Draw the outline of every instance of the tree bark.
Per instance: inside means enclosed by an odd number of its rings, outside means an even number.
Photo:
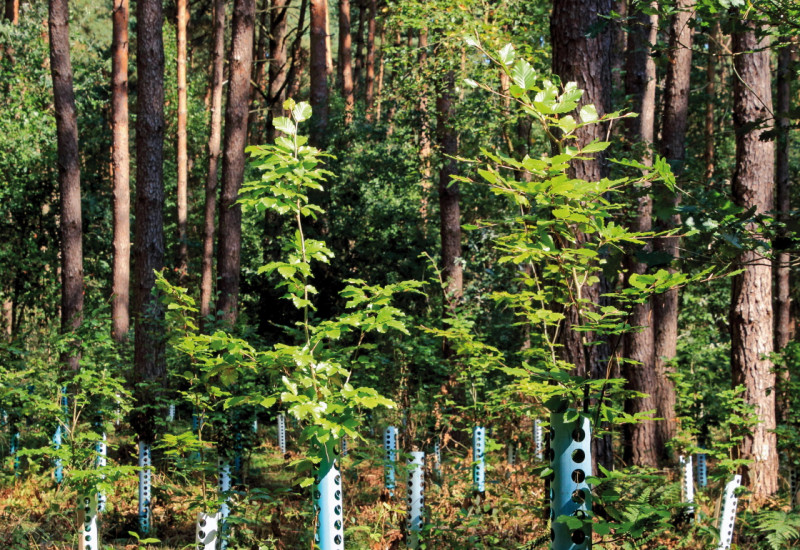
[[[670,25],[670,49],[664,95],[664,107],[660,154],[668,160],[676,176],[680,177],[684,169],[686,131],[688,119],[693,32],[689,24],[694,12],[695,0],[679,0],[678,10],[672,17]],[[653,310],[655,367],[658,384],[655,396],[657,416],[665,420],[657,422],[659,450],[663,453],[664,444],[676,435],[675,396],[674,385],[669,377],[673,370],[670,365],[676,354],[678,326],[678,313],[679,297],[677,288],[653,297]],[[654,249],[668,254],[676,261],[679,257],[679,237],[664,237],[655,239]],[[669,221],[658,221],[657,230],[661,231],[681,225],[680,216],[674,213]],[[672,208],[677,206],[679,197],[675,195],[672,201]],[[669,267],[673,273],[675,268]]]
[[[463,291],[463,271],[461,263],[461,247],[460,192],[458,183],[452,180],[451,176],[458,174],[457,162],[452,158],[458,154],[458,136],[454,127],[454,109],[455,77],[452,70],[446,73],[441,80],[436,100],[437,118],[437,133],[438,143],[442,157],[442,167],[440,171],[438,191],[439,195],[442,267],[442,278],[445,284],[445,295],[446,313],[451,316],[460,301]]]
[[[213,286],[213,269],[215,222],[217,198],[218,167],[221,138],[224,60],[225,0],[214,0],[213,17],[213,45],[212,56],[210,133],[208,143],[209,165],[205,186],[203,249],[201,272],[201,292],[200,309],[201,323],[211,314],[211,298]]]
[[[745,386],[743,399],[753,407],[758,422],[735,448],[734,457],[754,461],[743,469],[744,481],[756,499],[764,499],[778,490],[778,458],[776,450],[775,386],[775,376],[768,356],[773,350],[772,269],[770,261],[754,249],[741,253],[737,261],[743,272],[733,278],[730,316],[732,384]],[[746,209],[755,208],[756,214],[765,214],[773,209],[774,146],[772,141],[760,141],[760,135],[771,125],[772,109],[769,38],[757,38],[757,23],[750,21],[739,21],[732,35],[734,62],[738,77],[734,79],[734,126],[736,133],[736,166],[732,183],[733,198],[736,204]],[[758,231],[752,223],[749,230]]]
[[[306,14],[308,10],[308,0],[301,0],[298,18],[298,22],[294,40],[291,51],[291,65],[287,76],[286,95],[287,98],[294,98],[298,96],[303,73],[308,56],[304,56],[305,51],[302,47],[302,39],[305,32],[305,24]]]
[[[283,103],[286,98],[286,87],[288,74],[286,41],[287,35],[288,9],[291,0],[272,0],[270,13],[269,66],[268,70],[270,110],[268,115],[267,138],[269,143],[274,143],[275,135],[273,120],[283,115]]]
[[[310,141],[314,145],[318,146],[322,144],[325,138],[329,115],[327,74],[326,61],[327,53],[325,28],[327,5],[326,0],[310,0],[310,102],[313,109],[314,120],[312,121]]]
[[[355,42],[356,42],[356,50],[353,75],[354,87],[354,95],[359,96],[360,81],[362,72],[365,65],[364,48],[365,44],[364,35],[368,11],[367,7],[369,0],[357,0],[359,8],[359,16]]]
[[[159,300],[152,294],[155,282],[154,270],[163,269],[165,252],[163,224],[164,190],[163,180],[164,102],[164,54],[162,32],[163,17],[161,0],[137,0],[137,64],[138,88],[136,134],[136,177],[134,257],[134,304],[135,326],[134,375],[137,410],[132,419],[133,426],[141,441],[153,442],[156,428],[153,413],[145,408],[156,402],[151,389],[143,386],[143,382],[162,383],[166,373],[165,344],[163,337],[164,312]]]
[[[332,53],[332,47],[330,27],[330,9],[328,0],[324,0],[324,6],[325,22],[324,26],[325,32],[326,74],[329,76],[333,76],[334,72],[334,67]]]
[[[248,117],[248,144],[258,144],[262,141],[261,122],[262,118],[267,119],[267,127],[271,123],[269,115],[271,106],[271,99],[269,93],[269,86],[264,87],[264,76],[268,63],[272,60],[268,49],[273,30],[271,24],[271,20],[273,16],[273,0],[261,0],[258,21],[256,25],[257,33],[257,40],[254,39],[254,51],[253,55],[254,73],[252,80],[252,84],[255,93],[252,94],[252,103]],[[266,89],[266,101],[261,92]],[[276,6],[275,11],[281,12],[281,8]]]
[[[235,0],[232,25],[232,41],[229,58],[229,84],[225,120],[222,181],[219,218],[219,241],[217,263],[219,296],[217,310],[221,312],[222,319],[231,327],[235,325],[238,315],[241,237],[241,207],[237,203],[239,190],[244,176],[248,113],[250,103],[252,59],[255,15],[255,0]]]
[[[367,0],[368,10],[368,22],[365,73],[365,105],[366,117],[368,121],[372,121],[374,117],[373,109],[374,103],[375,73],[375,54],[376,22],[377,0]]]
[[[128,36],[129,0],[114,0],[112,12],[113,27],[112,40],[112,97],[111,104],[112,147],[113,229],[112,304],[112,338],[118,342],[123,342],[127,337],[130,322],[129,307],[130,263],[130,177],[128,94]]]
[[[19,25],[19,0],[5,0],[5,18],[10,21],[15,25]]]
[[[714,136],[715,128],[715,104],[714,100],[716,93],[717,53],[719,49],[718,43],[720,39],[721,31],[719,21],[714,23],[709,46],[706,70],[706,94],[707,98],[706,105],[704,125],[705,141],[704,162],[705,168],[705,179],[710,182],[714,174],[715,154],[715,140]]]
[[[178,96],[177,123],[177,195],[176,199],[177,207],[177,238],[178,242],[176,264],[180,282],[184,280],[188,270],[188,251],[187,230],[188,208],[188,164],[187,141],[187,28],[189,16],[188,0],[177,0],[177,92]]]
[[[61,299],[61,331],[69,334],[80,326],[83,309],[83,270],[81,193],[77,119],[74,97],[69,38],[69,13],[68,0],[49,0],[49,28],[51,73],[52,77],[57,137],[57,156],[60,203],[61,273],[62,292]],[[65,353],[63,357],[68,367],[75,370],[79,368],[79,353],[77,349]]]
[[[776,166],[776,181],[778,221],[784,224],[790,223],[791,197],[790,165],[789,112],[791,108],[791,90],[792,66],[795,55],[794,45],[790,43],[783,46],[778,53],[776,108],[778,130]],[[791,256],[786,249],[788,245],[788,230],[782,227],[780,231],[780,237],[776,240],[778,252],[776,256],[775,275],[775,349],[778,353],[783,350],[792,337],[790,286],[790,266]],[[776,418],[783,419],[788,409],[788,385],[790,378],[788,369],[781,369],[780,374],[780,383],[777,403]]]
[[[350,0],[339,0],[339,51],[338,78],[341,89],[341,93],[345,103],[345,124],[349,125],[352,121],[354,105],[354,96],[351,45],[352,47],[351,27]]]
[[[632,24],[628,34],[625,86],[626,94],[632,98],[632,112],[639,113],[638,117],[626,120],[627,136],[630,144],[641,143],[646,149],[642,162],[646,165],[652,165],[651,148],[654,142],[656,79],[655,62],[651,54],[657,39],[658,18],[656,14],[646,14],[638,7],[631,10]],[[623,364],[623,376],[627,381],[626,388],[646,395],[646,397],[625,399],[625,412],[632,415],[656,409],[656,396],[660,382],[655,371],[654,333],[651,315],[651,304],[648,299],[645,303],[633,305],[629,323],[640,330],[625,335],[626,356],[637,364]],[[657,467],[659,454],[665,442],[659,440],[655,422],[648,421],[625,425],[625,463],[641,466]],[[632,229],[638,232],[650,232],[652,228],[652,218],[653,204],[649,189],[645,189],[643,194],[638,198],[637,212]],[[631,255],[628,259],[629,273],[642,275],[646,273],[647,265],[638,261]],[[650,6],[657,13],[657,5]]]
[[[611,0],[562,0],[554,3],[550,24],[553,72],[560,77],[562,83],[573,81],[585,92],[579,105],[594,104],[600,117],[608,112],[611,89],[611,33],[607,30],[597,33],[596,29],[604,27],[606,19],[611,10]],[[562,339],[564,359],[575,366],[575,373],[583,376],[592,370],[591,360],[588,356],[597,352],[591,347],[584,349],[594,339],[590,332],[577,332],[571,328],[580,323],[579,315],[575,307],[567,309]],[[575,162],[571,170],[572,177],[590,181],[599,181],[608,174],[604,156],[598,155],[589,160]],[[594,124],[576,130],[577,146],[583,146],[595,139],[604,139],[605,129],[602,125]],[[600,296],[598,284],[584,289],[582,297],[597,304]]]

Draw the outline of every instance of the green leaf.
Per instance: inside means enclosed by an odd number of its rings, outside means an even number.
[[[295,124],[289,119],[285,117],[279,117],[273,120],[273,124],[276,130],[277,130],[288,135],[295,135],[297,130]]]
[[[582,107],[579,114],[580,118],[583,123],[589,123],[596,122],[599,118],[596,108],[593,104],[589,104]]]
[[[292,115],[295,120],[299,123],[309,119],[312,115],[312,109],[311,105],[307,102],[300,102],[292,111]]]
[[[504,65],[509,66],[513,64],[515,57],[515,51],[513,45],[509,43],[501,49],[498,53],[499,59]]]

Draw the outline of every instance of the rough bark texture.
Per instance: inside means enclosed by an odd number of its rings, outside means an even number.
[[[377,0],[367,0],[368,9],[367,40],[365,68],[365,108],[367,120],[372,120],[374,115],[373,110],[374,102],[375,76],[376,22]]]
[[[457,305],[463,293],[463,271],[460,263],[461,253],[461,230],[459,198],[460,194],[458,183],[452,181],[451,176],[458,173],[456,161],[449,157],[458,155],[458,136],[453,125],[454,108],[455,78],[453,71],[449,71],[442,79],[436,102],[437,116],[437,135],[440,152],[443,156],[439,179],[439,195],[442,267],[442,277],[445,283],[446,301],[448,310],[452,311]]]
[[[302,38],[305,32],[305,21],[308,8],[308,0],[301,0],[297,27],[291,53],[291,64],[287,79],[286,90],[287,88],[287,97],[297,97],[302,79],[301,76],[304,70],[307,59],[304,55],[305,51],[302,47]]]
[[[78,132],[69,44],[69,15],[68,0],[49,0],[49,15],[50,59],[57,134],[58,175],[60,202],[61,278],[62,287],[61,306],[61,331],[68,333],[78,328],[81,322],[83,307],[83,272],[80,173],[78,143]],[[75,369],[79,368],[79,353],[75,351],[63,354],[69,368]]]
[[[250,83],[254,34],[255,0],[235,0],[232,25],[232,41],[229,58],[229,84],[225,117],[225,131],[223,151],[223,166],[219,218],[219,242],[217,254],[218,289],[219,293],[217,310],[221,312],[222,318],[231,326],[235,325],[238,315],[241,236],[241,207],[237,203],[239,190],[243,180],[245,161],[245,149],[247,137],[247,126],[251,87]]]
[[[759,422],[735,449],[735,457],[754,461],[744,471],[743,481],[758,499],[773,495],[778,490],[778,461],[775,430],[775,375],[772,371],[772,363],[766,358],[773,350],[772,263],[754,250],[742,253],[737,260],[744,272],[733,279],[730,317],[732,384],[745,386],[744,400],[755,408],[755,415]],[[736,132],[736,165],[732,185],[734,201],[743,208],[755,208],[757,213],[765,213],[773,209],[774,146],[772,141],[760,141],[760,136],[764,129],[749,126],[759,123],[770,126],[772,106],[769,39],[756,37],[756,23],[742,20],[732,36],[734,62],[739,78],[734,78],[734,124]]]
[[[360,81],[365,62],[364,51],[365,41],[364,34],[368,11],[367,7],[369,0],[358,0],[359,12],[358,24],[355,41],[356,43],[356,50],[353,75],[354,83],[354,94],[359,96]]]
[[[345,123],[349,125],[352,121],[352,114],[355,102],[354,95],[352,65],[352,54],[351,50],[352,46],[350,4],[350,0],[339,0],[339,55],[338,78],[342,96],[345,102]]]
[[[786,45],[779,51],[778,58],[776,100],[775,107],[779,132],[777,143],[776,172],[776,206],[779,221],[787,224],[790,220],[790,194],[791,190],[789,157],[790,153],[789,124],[788,114],[791,107],[791,70],[794,59],[794,45]],[[784,248],[788,246],[786,230],[782,230],[775,247],[778,251],[776,256],[775,275],[775,351],[781,351],[788,344],[792,336],[790,285],[790,266],[791,256]],[[780,374],[780,390],[778,394],[776,417],[781,420],[788,410],[787,394],[789,379],[789,369],[781,369]]]
[[[163,182],[164,100],[164,55],[162,33],[163,18],[161,0],[137,0],[137,63],[138,85],[136,134],[137,161],[136,166],[135,233],[133,254],[134,260],[134,305],[135,327],[134,376],[137,410],[131,421],[141,441],[154,442],[155,430],[154,414],[145,409],[156,401],[151,388],[141,386],[142,382],[161,383],[166,373],[163,333],[164,312],[159,300],[153,296],[154,272],[163,268],[165,251],[163,228],[164,189]]]
[[[692,52],[692,30],[688,22],[693,16],[695,0],[679,0],[678,10],[672,17],[670,24],[670,40],[669,59],[664,94],[664,107],[660,150],[660,154],[669,161],[677,177],[683,173],[686,132],[688,117]],[[655,395],[657,416],[664,419],[657,423],[659,451],[665,459],[664,443],[676,436],[675,406],[676,400],[674,385],[668,376],[672,371],[670,364],[676,353],[678,326],[678,290],[674,289],[653,297],[653,311],[655,367],[658,385]],[[679,256],[679,237],[655,238],[654,249],[668,254],[677,260]],[[660,231],[680,225],[680,217],[675,213],[668,222],[660,221],[656,229]],[[679,199],[677,194],[671,200],[676,207]]]
[[[5,18],[10,21],[16,26],[19,22],[19,0],[5,0]]]
[[[632,98],[631,111],[639,113],[638,117],[627,120],[627,138],[631,144],[640,143],[645,147],[643,163],[651,166],[652,158],[650,150],[654,142],[656,79],[655,62],[651,54],[657,39],[658,16],[645,14],[639,8],[631,12],[632,22],[628,35],[625,83],[626,94]],[[640,330],[627,334],[625,343],[627,357],[639,364],[624,363],[623,374],[627,381],[626,388],[648,395],[646,397],[625,399],[625,411],[629,414],[643,413],[656,408],[656,395],[660,382],[655,371],[655,356],[653,352],[654,334],[651,313],[651,304],[649,300],[644,303],[633,306],[629,323]],[[659,440],[654,421],[625,425],[625,462],[631,464],[654,467],[658,465],[659,453],[665,442]],[[636,217],[632,225],[633,231],[648,232],[652,230],[652,198],[648,188],[638,199]],[[647,265],[638,261],[632,256],[628,258],[629,273],[642,275],[646,273]]]
[[[201,319],[207,318],[211,312],[211,298],[213,286],[213,267],[215,224],[217,198],[216,194],[218,178],[218,165],[220,154],[220,149],[222,122],[223,77],[224,59],[225,0],[215,0],[213,18],[213,40],[211,82],[210,134],[208,143],[209,165],[205,186],[204,226],[203,237],[203,252],[201,270],[201,290],[200,311]]]
[[[611,11],[611,0],[561,0],[554,3],[550,24],[553,72],[558,75],[563,83],[574,81],[584,92],[580,105],[594,104],[600,117],[608,112],[611,92],[611,50],[612,34],[605,22]],[[593,340],[593,334],[589,332],[577,332],[571,328],[580,323],[579,312],[574,306],[565,310],[565,320],[561,338],[563,346],[563,358],[574,365],[576,374],[586,376],[605,376],[601,346],[588,346]],[[607,174],[606,162],[601,155],[590,160],[577,162],[572,166],[571,175],[588,181],[598,181]],[[610,437],[593,440],[593,465],[602,464],[608,468],[613,468],[613,450]],[[600,125],[591,125],[580,129],[576,134],[580,146],[604,137],[606,129]],[[599,303],[600,284],[582,289],[582,298],[593,303]]]
[[[269,66],[268,70],[270,110],[268,115],[267,138],[269,143],[274,143],[275,135],[273,120],[283,115],[283,102],[286,98],[286,88],[288,72],[287,57],[287,26],[290,0],[272,0],[270,14],[269,51]]]
[[[326,62],[327,52],[326,32],[325,28],[327,7],[325,0],[310,0],[310,102],[313,109],[313,116],[310,139],[311,143],[318,146],[324,142],[327,129],[329,114],[327,70]]]
[[[129,0],[114,0],[112,15],[113,26],[112,41],[112,88],[111,111],[112,143],[112,182],[113,204],[112,218],[113,232],[112,299],[112,338],[119,343],[127,338],[130,323],[129,304],[130,269],[130,177],[128,97],[128,38]]]
[[[189,15],[188,0],[177,0],[177,93],[178,97],[177,122],[177,195],[176,199],[177,209],[177,245],[176,266],[181,281],[188,271],[188,242],[187,237],[188,201],[188,169],[187,136],[187,30]]]
[[[704,152],[705,180],[711,180],[714,174],[715,152],[715,141],[714,137],[715,125],[715,103],[713,99],[716,97],[716,84],[717,62],[718,42],[720,38],[721,31],[719,21],[714,23],[712,30],[707,59],[706,72],[706,94],[707,98],[704,125],[705,148]]]

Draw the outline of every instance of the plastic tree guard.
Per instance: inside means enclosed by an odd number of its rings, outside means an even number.
[[[285,455],[286,453],[286,426],[285,417],[283,414],[279,414],[277,419],[278,435],[278,442],[281,453]]]
[[[337,460],[333,451],[334,446],[330,445],[322,449],[322,455],[313,490],[314,505],[318,514],[317,531],[315,535],[316,542],[321,550],[344,550],[343,507],[342,481]]]
[[[172,422],[174,422],[175,418],[175,410],[176,408],[174,404],[170,404],[168,408],[167,421],[171,423]]]
[[[591,545],[591,528],[588,522],[588,515],[591,511],[591,491],[585,480],[591,473],[591,427],[589,417],[581,415],[571,422],[564,421],[567,415],[574,417],[579,414],[573,410],[566,413],[552,413],[550,418],[551,428],[551,446],[550,453],[551,465],[554,475],[551,485],[550,499],[551,513],[551,550],[587,550]],[[566,523],[555,521],[559,516],[573,516],[587,521],[582,528],[571,530]]]
[[[218,529],[219,517],[219,513],[215,514],[207,514],[203,512],[198,512],[197,516],[196,531],[196,550],[217,550],[217,544],[219,540],[219,533]]]
[[[343,457],[347,456],[348,453],[347,438],[346,436],[342,436],[341,441],[341,456]]]
[[[707,456],[704,452],[696,455],[697,460],[696,463],[697,476],[697,480],[699,487],[704,488],[707,486]]]
[[[385,462],[385,486],[388,491],[390,496],[394,497],[394,490],[396,486],[395,481],[395,462],[396,448],[397,430],[395,426],[390,426],[385,429],[384,438]]]
[[[16,475],[19,475],[20,463],[20,459],[18,455],[20,444],[20,434],[18,426],[12,422],[10,426],[11,430],[9,454],[13,457],[13,467]]]
[[[692,456],[684,457],[682,454],[679,458],[679,462],[682,470],[682,489],[684,497],[684,502],[689,503],[690,505],[694,503],[694,490],[693,465]],[[694,513],[694,506],[688,506],[687,511],[691,517]]]
[[[91,497],[87,496],[82,499],[83,511],[83,527],[79,541],[79,550],[100,550],[101,546],[98,537],[97,517],[98,509],[98,501],[96,497]]]
[[[218,487],[220,494],[224,499],[220,507],[218,515],[218,529],[220,541],[220,550],[224,550],[227,546],[227,542],[223,537],[226,526],[226,518],[230,516],[229,498],[228,494],[231,489],[231,465],[229,461],[219,457],[218,462]]]
[[[57,484],[61,484],[63,480],[63,470],[62,461],[60,458],[56,458],[54,464],[54,478]],[[56,428],[52,441],[56,451],[60,449],[62,442],[62,427],[60,423]]]
[[[258,420],[256,419],[254,419],[252,425],[252,431],[253,433],[257,433],[258,431]]]
[[[507,445],[507,462],[509,466],[514,466],[515,462],[516,454],[516,442],[509,442]]]
[[[738,503],[738,498],[735,494],[735,490],[741,485],[741,476],[737,474],[730,482],[728,482],[725,488],[723,504],[718,526],[720,534],[720,540],[718,550],[728,550],[731,546]]]
[[[790,506],[794,508],[796,495],[798,490],[798,470],[795,466],[790,466],[789,471],[790,498]]]
[[[486,431],[485,427],[477,426],[473,428],[473,487],[476,492],[482,494],[485,492],[485,445]]]
[[[95,464],[96,468],[104,468],[107,464],[107,455],[106,434],[102,432],[102,439],[96,443],[96,457]],[[105,509],[106,499],[104,494],[101,491],[97,496],[97,508],[99,512],[103,512]],[[103,474],[100,478],[106,478]]]
[[[442,476],[441,467],[441,450],[440,441],[438,437],[434,443],[434,456],[433,471],[435,479],[439,480]]]
[[[424,523],[424,476],[425,452],[410,452],[412,458],[409,462],[409,476],[407,492],[408,504],[408,519],[407,523],[408,539],[408,547],[414,549],[418,548],[419,544],[419,535]]]
[[[140,440],[139,445],[139,499],[138,503],[139,521],[139,529],[142,534],[149,534],[150,528],[151,474],[151,448],[150,444]]]
[[[538,419],[534,419],[534,436],[535,454],[536,460],[540,461],[540,462],[544,460],[544,440],[542,420]]]
[[[234,438],[234,455],[233,470],[236,481],[240,484],[242,477],[242,469],[243,465],[242,452],[243,447],[242,440],[241,432],[237,431]]]

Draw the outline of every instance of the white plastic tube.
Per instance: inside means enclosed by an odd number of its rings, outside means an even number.
[[[207,514],[203,512],[198,512],[197,516],[196,531],[196,550],[217,550],[217,544],[219,540],[219,513],[213,514]]]
[[[140,469],[139,474],[139,529],[142,534],[148,534],[150,530],[150,512],[151,490],[151,449],[150,444],[140,440],[139,445],[139,465]]]
[[[735,475],[733,479],[725,486],[724,498],[718,525],[720,536],[720,540],[718,550],[728,550],[731,546],[738,503],[738,498],[735,494],[735,490],[741,485],[741,475]]]
[[[101,546],[98,537],[97,515],[98,511],[98,499],[94,496],[88,496],[83,498],[81,504],[83,508],[82,512],[83,520],[82,529],[79,540],[79,550],[100,550]]]
[[[424,476],[425,452],[410,452],[411,458],[409,465],[409,477],[407,490],[408,500],[408,518],[407,522],[408,538],[408,547],[414,549],[418,548],[419,544],[419,534],[422,529],[424,521]]]
[[[682,471],[682,486],[685,502],[691,505],[694,503],[694,490],[693,467],[693,463],[692,456],[684,457],[682,454],[679,458]],[[690,515],[694,515],[694,506],[688,506],[687,511]]]

